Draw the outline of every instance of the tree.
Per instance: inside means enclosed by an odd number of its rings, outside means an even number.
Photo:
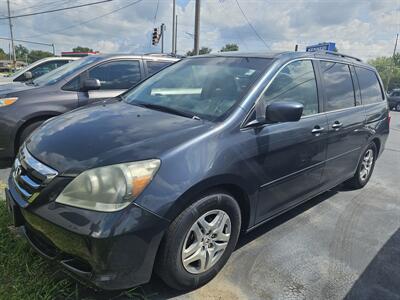
[[[223,52],[235,51],[239,51],[239,46],[237,44],[231,43],[233,44],[227,44],[223,47],[222,47],[220,51]]]
[[[29,52],[28,57],[28,62],[31,63],[32,63],[38,60],[46,57],[50,57],[54,56],[53,53],[52,53],[45,51],[37,50],[33,50]]]
[[[211,48],[206,47],[202,47],[199,51],[199,55],[209,54],[212,50]],[[194,56],[195,54],[194,50],[191,50],[186,53],[187,56]]]
[[[1,48],[0,49],[0,60],[4,60],[8,59],[8,54],[6,54],[4,50]]]
[[[397,53],[394,57],[379,57],[375,59],[369,60],[368,63],[375,67],[380,75],[382,79],[385,88],[389,91],[395,88],[400,88],[400,54]],[[388,83],[390,77],[390,83]]]
[[[20,44],[16,46],[15,45],[15,50],[16,58],[17,60],[21,60],[25,61],[26,58],[29,53],[29,49],[24,46]]]
[[[74,52],[93,52],[93,49],[86,47],[78,46],[74,48],[71,50]]]

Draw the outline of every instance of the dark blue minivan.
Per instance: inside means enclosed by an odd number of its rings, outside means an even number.
[[[170,287],[184,290],[198,287],[208,282],[221,270],[234,249],[241,231],[246,232],[303,202],[343,182],[352,188],[362,188],[370,179],[376,160],[382,152],[389,132],[388,107],[381,81],[375,69],[355,58],[337,53],[323,52],[310,53],[287,52],[273,54],[225,53],[187,58],[157,73],[118,97],[93,104],[45,122],[23,144],[15,161],[6,192],[8,204],[16,226],[20,226],[33,247],[44,256],[57,260],[72,274],[103,289],[122,289],[148,282],[154,270]]]

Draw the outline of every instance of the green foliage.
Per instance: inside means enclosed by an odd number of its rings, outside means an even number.
[[[235,51],[239,51],[239,46],[237,44],[231,43],[233,44],[227,44],[223,47],[222,47],[220,51],[223,52]]]
[[[15,48],[16,59],[18,60],[25,61],[29,53],[29,49],[26,47],[20,44],[18,45],[16,45]]]
[[[385,90],[391,91],[395,88],[400,88],[400,53],[396,53],[394,57],[379,57],[375,59],[369,60],[368,63],[375,67],[379,73],[381,77],[384,84]],[[391,79],[388,86],[389,77]]]
[[[28,57],[28,62],[31,63],[36,61],[47,57],[50,57],[55,56],[51,53],[46,51],[37,50],[33,50],[29,52]]]
[[[93,49],[86,47],[78,46],[74,48],[71,50],[74,52],[93,52]]]
[[[206,47],[202,47],[199,51],[199,55],[209,54],[212,50],[211,48]],[[191,50],[186,53],[187,56],[194,56],[195,54],[194,50]]]
[[[5,53],[5,52],[1,47],[0,49],[0,60],[7,60],[9,58],[7,53]]]

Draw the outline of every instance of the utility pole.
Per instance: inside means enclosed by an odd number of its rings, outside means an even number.
[[[9,23],[10,33],[11,41],[11,45],[13,57],[13,68],[15,71],[16,65],[16,58],[15,51],[14,40],[12,26],[11,16],[10,7],[10,0],[7,0],[8,15]]]
[[[164,39],[165,25],[163,22],[161,25],[161,30],[160,28],[161,34],[160,32],[161,36],[161,53],[164,53]]]
[[[194,54],[197,55],[199,54],[199,43],[200,25],[200,0],[196,0],[195,7],[195,18],[194,43]]]
[[[173,0],[173,5],[172,22],[172,46],[171,50],[172,54],[174,54],[176,53],[175,44],[175,24],[176,8],[176,0]]]
[[[178,15],[176,15],[175,22],[175,43],[174,50],[175,50],[174,54],[176,55],[177,51],[177,41],[178,35],[177,31],[178,25]]]
[[[389,74],[387,84],[386,91],[388,91],[390,82],[394,67],[395,67],[395,56],[397,48],[398,41],[399,35],[397,32],[395,43],[392,59],[393,60],[390,73]]]

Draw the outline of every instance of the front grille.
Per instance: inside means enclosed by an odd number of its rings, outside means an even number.
[[[25,147],[22,147],[14,163],[12,171],[12,177],[17,191],[21,196],[22,198],[30,203],[34,201],[41,191],[54,177],[58,175],[57,171],[45,165],[39,161],[34,158]]]

